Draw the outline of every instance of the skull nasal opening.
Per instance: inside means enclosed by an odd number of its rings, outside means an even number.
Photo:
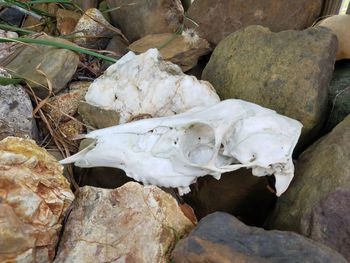
[[[181,147],[183,154],[188,160],[189,162],[197,164],[207,164],[212,158],[216,152],[215,149],[215,134],[214,129],[210,126],[206,124],[202,123],[194,123],[189,126],[185,129],[183,137],[181,141]]]

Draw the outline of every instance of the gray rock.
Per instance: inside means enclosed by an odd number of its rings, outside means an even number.
[[[117,9],[111,12],[111,15],[114,25],[121,29],[126,36],[128,40],[132,42],[145,36],[150,34],[165,33],[171,33],[176,31],[180,27],[184,14],[184,10],[180,0],[138,0],[136,3],[128,0],[106,0],[110,8],[114,8],[118,7]]]
[[[249,25],[261,25],[269,28],[274,32],[292,29],[296,30],[300,30],[311,26],[319,15],[321,11],[323,0],[296,0],[292,1],[286,0],[281,0],[277,1],[271,0],[258,1],[252,0],[218,0],[214,1],[206,0],[198,0],[193,2],[188,11],[188,16],[200,25],[196,29],[201,37],[216,45],[225,37],[234,32]],[[193,26],[193,22],[188,22],[188,26]]]
[[[178,238],[190,231],[194,225],[184,214],[173,197],[154,186],[143,186],[137,183],[131,182],[112,190],[89,187],[80,188],[65,227],[55,262],[93,263],[98,262],[136,262],[140,263],[157,262],[167,262],[169,252]]]
[[[33,139],[37,139],[38,133],[35,120],[32,114],[33,108],[29,97],[25,90],[21,86],[17,85],[13,85],[1,86],[0,84],[0,141],[8,136],[24,137]]]
[[[332,262],[343,263],[347,262],[341,255],[329,248],[295,233],[278,231],[266,231],[262,229],[245,225],[229,214],[217,212],[208,216],[201,220],[195,229],[191,232],[189,236],[181,240],[176,246],[173,255],[175,263],[199,263],[203,262],[218,263],[226,262],[235,263],[293,263],[297,262],[310,263],[327,263]]]
[[[215,49],[203,73],[202,78],[212,83],[217,92],[222,99],[236,98],[246,100],[277,111],[279,113],[298,120],[303,123],[302,142],[308,142],[316,137],[325,120],[327,108],[327,90],[333,70],[337,45],[336,37],[327,29],[319,27],[311,28],[301,31],[285,31],[273,34],[269,29],[259,26],[250,26],[232,34],[223,40]]]
[[[295,178],[292,182],[289,188],[281,197],[278,201],[274,212],[269,221],[269,227],[278,229],[295,231],[329,246],[338,251],[350,260],[350,188],[350,115],[345,120],[336,126],[331,133],[322,138],[309,148],[301,155],[296,164]]]
[[[223,174],[219,181],[210,176],[207,176],[199,179],[195,185],[193,185],[190,193],[184,197],[185,201],[192,206],[196,214],[199,219],[216,211],[220,211],[230,213],[249,225],[262,225],[264,222],[268,214],[275,204],[276,198],[275,194],[268,189],[269,181],[264,177],[260,177],[252,176],[250,168],[249,170],[244,168],[233,172]]]
[[[11,62],[4,66],[13,72],[25,78],[28,83],[39,97],[46,97],[48,94],[48,89],[47,78],[52,82],[52,92],[55,94],[64,88],[71,79],[77,68],[79,61],[79,56],[74,52],[65,49],[61,49],[50,46],[31,44],[31,46],[25,46],[17,55]],[[41,36],[37,39],[46,39],[73,45],[72,43],[63,39],[46,36]],[[39,66],[39,68],[44,74],[39,73],[37,69],[35,69]]]
[[[326,126],[326,130],[328,131],[335,127],[339,123],[350,113],[350,61],[346,60],[345,61],[341,61],[336,64],[335,70],[333,74],[332,80],[329,87],[328,96],[329,107],[330,111],[328,119]]]

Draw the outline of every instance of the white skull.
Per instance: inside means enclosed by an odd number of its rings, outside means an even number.
[[[278,114],[276,112],[245,101],[232,99],[223,101],[206,109],[187,112],[173,116],[141,120],[91,132],[84,137],[96,139],[96,144],[91,145],[82,151],[62,161],[62,164],[74,162],[79,167],[94,167],[99,166],[120,168],[124,170],[128,176],[144,183],[167,187],[178,187],[180,195],[190,191],[189,185],[196,182],[197,178],[209,174],[220,180],[221,173],[237,170],[244,167],[252,169],[253,175],[260,176],[275,174],[276,180],[276,191],[278,196],[286,190],[294,174],[294,167],[292,161],[292,153],[300,134],[302,125],[297,121]]]

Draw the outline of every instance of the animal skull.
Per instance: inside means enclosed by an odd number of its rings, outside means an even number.
[[[253,176],[262,176],[274,174],[276,178],[276,190],[278,197],[286,190],[294,175],[294,167],[292,161],[292,153],[300,134],[302,125],[297,121],[278,114],[274,111],[245,101],[232,99],[223,101],[206,109],[194,110],[173,116],[142,120],[94,131],[84,137],[96,139],[96,142],[75,155],[61,161],[61,165],[74,162],[79,167],[93,167],[97,166],[112,167],[123,169],[128,176],[144,183],[167,187],[178,187],[180,195],[190,192],[189,185],[196,182],[197,178],[209,174],[219,180],[222,173],[236,170],[243,167],[252,169]]]

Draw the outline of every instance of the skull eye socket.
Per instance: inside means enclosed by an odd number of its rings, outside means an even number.
[[[191,163],[199,164],[203,165],[208,163],[216,153],[215,146],[215,133],[212,127],[206,124],[200,123],[196,123],[190,125],[184,132],[183,137],[181,141],[181,146],[183,154]]]

